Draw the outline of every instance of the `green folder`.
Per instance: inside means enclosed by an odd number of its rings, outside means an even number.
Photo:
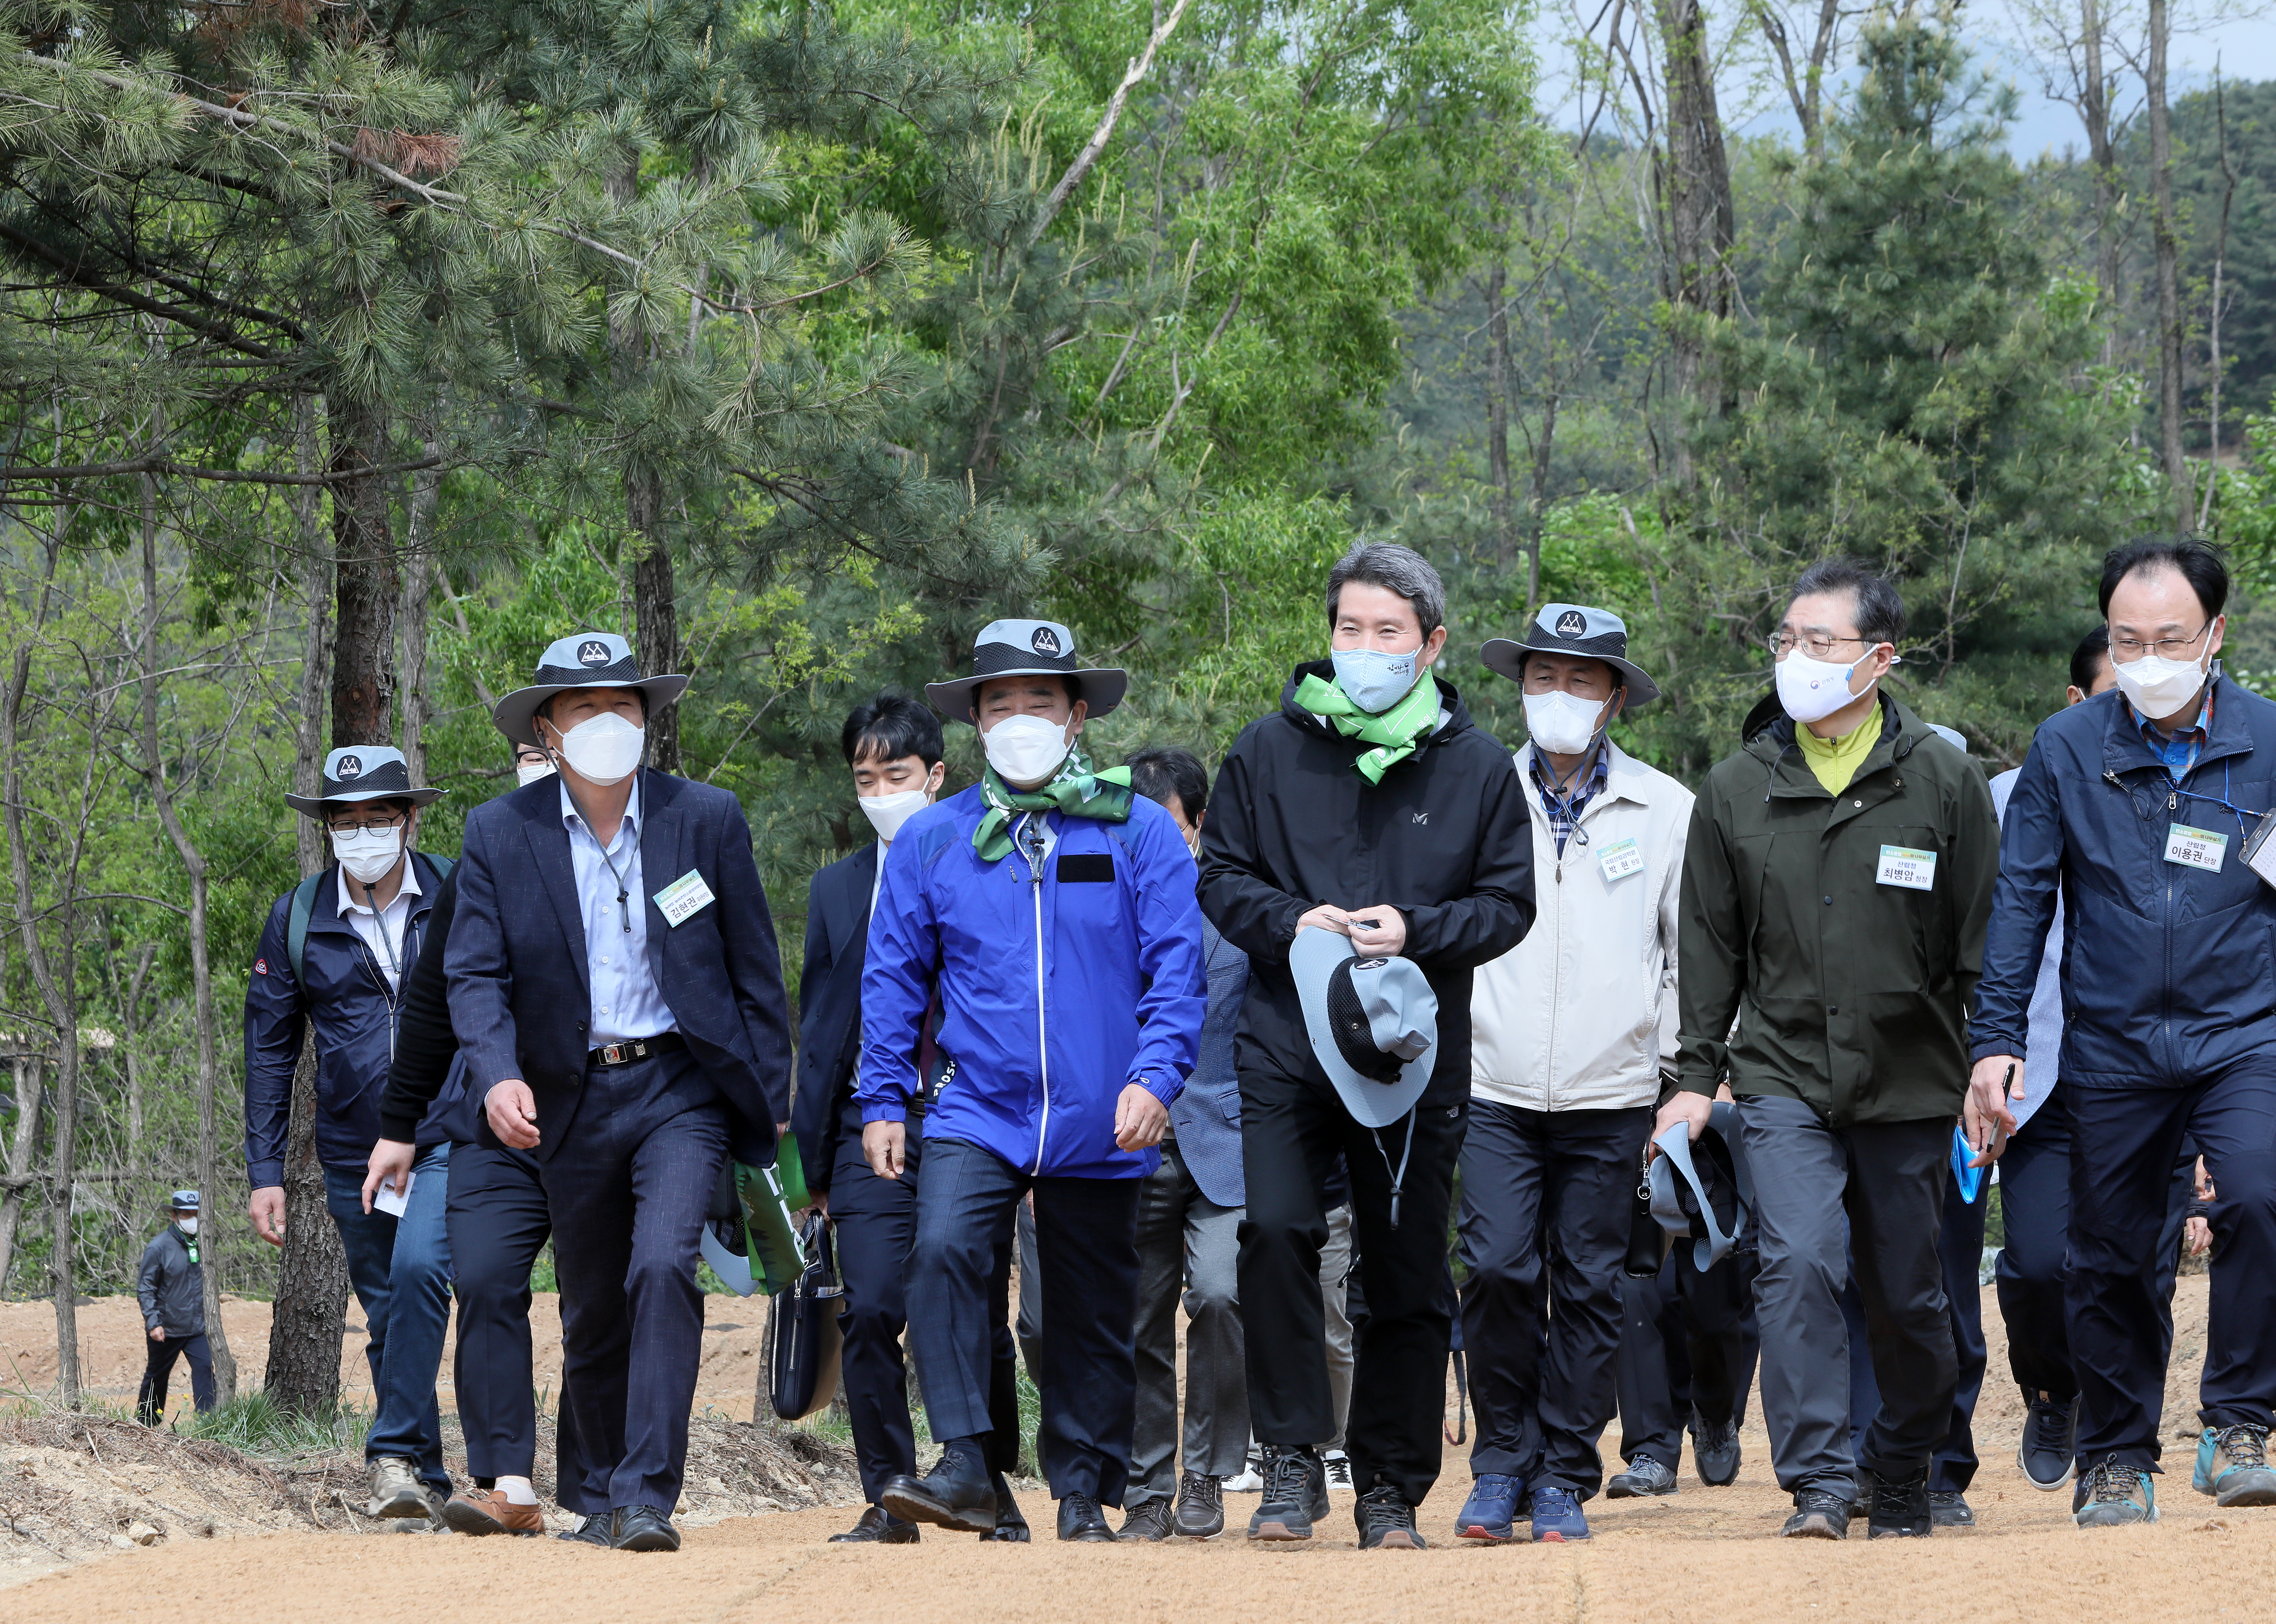
[[[734,1167],[736,1187],[745,1213],[747,1255],[761,1291],[770,1296],[778,1295],[795,1283],[806,1271],[807,1258],[796,1235],[793,1204],[786,1197],[778,1165],[755,1168],[738,1162]],[[797,1164],[793,1156],[790,1165],[795,1170]]]

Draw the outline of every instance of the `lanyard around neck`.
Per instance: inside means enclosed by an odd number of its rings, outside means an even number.
[[[594,822],[573,790],[569,789],[565,780],[562,785],[563,792],[569,797],[588,838],[595,845],[615,881],[623,932],[628,936],[632,931],[626,871],[619,869],[607,846],[599,841]],[[619,823],[619,836],[623,833],[625,823],[631,816],[628,801],[626,811]]]

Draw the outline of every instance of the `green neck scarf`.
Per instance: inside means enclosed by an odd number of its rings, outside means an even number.
[[[1436,683],[1426,670],[1406,695],[1388,710],[1377,715],[1362,711],[1337,684],[1308,673],[1294,693],[1297,705],[1331,723],[1344,737],[1358,739],[1374,747],[1364,751],[1354,760],[1355,770],[1372,785],[1377,784],[1391,767],[1415,753],[1419,740],[1434,727],[1439,707]]]
[[[981,860],[992,863],[1009,854],[1013,849],[1010,829],[1014,814],[1058,811],[1066,816],[1092,818],[1109,823],[1127,822],[1134,800],[1127,766],[1094,774],[1087,756],[1078,748],[1073,748],[1055,776],[1033,792],[1019,792],[1006,784],[991,765],[984,769],[981,786],[989,808],[974,832],[973,843]]]

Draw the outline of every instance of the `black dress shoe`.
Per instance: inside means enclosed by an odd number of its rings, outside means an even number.
[[[1016,1503],[1007,1483],[1000,1473],[992,1473],[990,1480],[997,1499],[997,1520],[995,1529],[978,1537],[984,1542],[1015,1543],[1031,1543],[1031,1530],[1029,1525]]]
[[[879,1507],[871,1506],[865,1509],[852,1530],[830,1537],[828,1543],[861,1543],[907,1544],[919,1543],[920,1534],[915,1524],[891,1516]]]
[[[1117,1539],[1126,1541],[1159,1542],[1167,1538],[1172,1531],[1172,1501],[1157,1498],[1127,1511],[1123,1527],[1117,1532]]]
[[[998,1527],[998,1502],[989,1475],[982,1471],[959,1470],[961,1456],[945,1453],[930,1475],[922,1479],[902,1473],[889,1479],[879,1497],[879,1503],[889,1514],[914,1522],[929,1523],[960,1531],[990,1534]]]
[[[671,1552],[679,1550],[681,1538],[664,1512],[653,1506],[639,1506],[617,1508],[611,1513],[611,1547],[615,1549],[635,1552]]]
[[[1096,1498],[1076,1491],[1059,1499],[1057,1534],[1060,1541],[1111,1543],[1116,1537]]]
[[[1924,1465],[1907,1478],[1889,1478],[1870,1471],[1860,1472],[1860,1498],[1868,1506],[1868,1538],[1922,1537],[1931,1535],[1935,1523],[1927,1483],[1929,1468]]]
[[[611,1544],[611,1517],[608,1513],[584,1515],[576,1529],[555,1535],[556,1538],[564,1541],[586,1544],[602,1548],[609,1548]]]

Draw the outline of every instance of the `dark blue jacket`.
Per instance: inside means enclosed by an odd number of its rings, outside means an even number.
[[[282,1184],[292,1081],[307,1024],[313,1023],[317,1057],[315,1142],[319,1159],[327,1167],[362,1170],[380,1135],[379,1102],[391,1069],[401,1003],[363,942],[339,914],[337,865],[331,865],[317,885],[304,950],[306,985],[295,980],[286,947],[292,892],[281,896],[271,908],[250,975],[245,1012],[247,1162],[252,1188]],[[421,893],[413,903],[404,945],[405,980],[417,958],[443,879],[431,860],[414,850],[412,856]],[[442,1119],[457,1100],[464,1078],[456,1073],[418,1129],[421,1146],[443,1142],[451,1136]]]
[[[2029,1006],[2059,895],[2067,913],[2063,959],[2064,1036],[2059,1065],[2064,1087],[2178,1087],[2197,1082],[2276,1042],[2276,894],[2245,865],[2242,848],[2261,814],[2276,808],[2276,704],[2216,678],[2211,735],[2196,765],[2177,784],[2144,742],[2136,717],[2115,689],[2065,710],[2041,724],[2007,807],[1994,907],[1970,1037],[1971,1058],[2027,1052]],[[2166,861],[2169,828],[2177,823],[2227,835],[2226,854],[2218,873]]]
[[[1208,998],[1195,1068],[1171,1109],[1172,1128],[1180,1157],[1205,1197],[1219,1206],[1238,1208],[1245,1204],[1239,1081],[1234,1065],[1235,1043],[1248,982],[1248,957],[1204,921],[1202,944]]]
[[[799,990],[800,1038],[796,1097],[791,1118],[808,1188],[824,1191],[830,1187],[846,1104],[849,1101],[861,1039],[861,987],[873,891],[880,850],[874,842],[816,872],[810,883],[804,958]]]
[[[652,974],[693,1058],[728,1108],[731,1151],[743,1163],[770,1163],[777,1122],[788,1119],[791,1047],[778,952],[743,811],[731,792],[643,768],[640,782],[641,871],[648,886],[647,948]],[[466,826],[456,910],[444,959],[452,1025],[480,1096],[507,1078],[525,1080],[535,1099],[541,1142],[533,1154],[547,1160],[573,1126],[588,1070],[591,1006],[583,927],[558,778],[548,777],[474,809]],[[667,923],[652,894],[694,869],[716,898],[674,928]]]

